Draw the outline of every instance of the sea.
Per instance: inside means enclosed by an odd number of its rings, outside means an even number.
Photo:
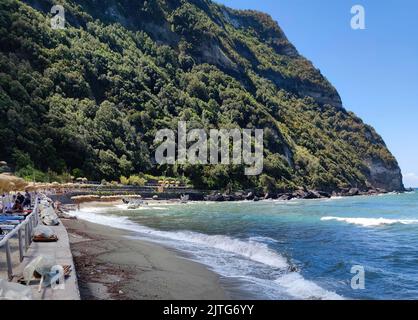
[[[174,249],[184,254],[187,258],[205,265],[227,283],[232,298],[243,299],[296,300],[315,299],[319,300],[354,299],[418,299],[418,191],[399,194],[390,194],[313,200],[220,202],[155,203],[129,211],[125,205],[99,206],[87,206],[71,213],[79,218],[95,223],[132,231],[130,238],[151,241]]]

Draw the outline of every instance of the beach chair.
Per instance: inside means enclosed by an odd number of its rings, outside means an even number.
[[[10,221],[13,220],[25,220],[25,217],[23,216],[0,216],[0,222],[10,220]]]
[[[0,227],[0,240],[1,240],[8,234],[16,228],[16,226],[14,225],[1,224]]]
[[[22,222],[19,220],[3,220],[5,221],[0,221],[0,224],[14,225],[18,225]]]
[[[1,230],[10,232],[11,231],[16,228],[16,225],[9,225],[1,224],[0,227]]]

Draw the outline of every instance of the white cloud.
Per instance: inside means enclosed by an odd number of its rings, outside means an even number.
[[[412,173],[407,173],[403,175],[403,179],[405,187],[418,187],[418,174],[414,173],[410,172]]]

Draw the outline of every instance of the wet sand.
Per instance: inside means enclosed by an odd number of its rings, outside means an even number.
[[[202,265],[186,259],[171,250],[155,244],[135,239],[128,239],[130,232],[99,225],[80,220],[72,220],[62,219],[68,232],[80,289],[81,298],[85,300],[119,299],[142,300],[164,300],[168,299],[181,300],[214,300],[229,299],[229,295],[225,291],[222,286],[218,275],[212,272]]]

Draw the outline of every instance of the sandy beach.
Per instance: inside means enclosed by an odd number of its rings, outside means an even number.
[[[228,299],[228,295],[222,287],[218,275],[210,271],[204,266],[179,256],[176,252],[155,244],[133,239],[126,238],[130,232],[99,225],[80,220],[62,220],[67,228],[79,283],[81,298],[85,300],[120,299],[143,300],[141,299],[154,300],[176,299],[205,300],[211,299],[215,300]]]

